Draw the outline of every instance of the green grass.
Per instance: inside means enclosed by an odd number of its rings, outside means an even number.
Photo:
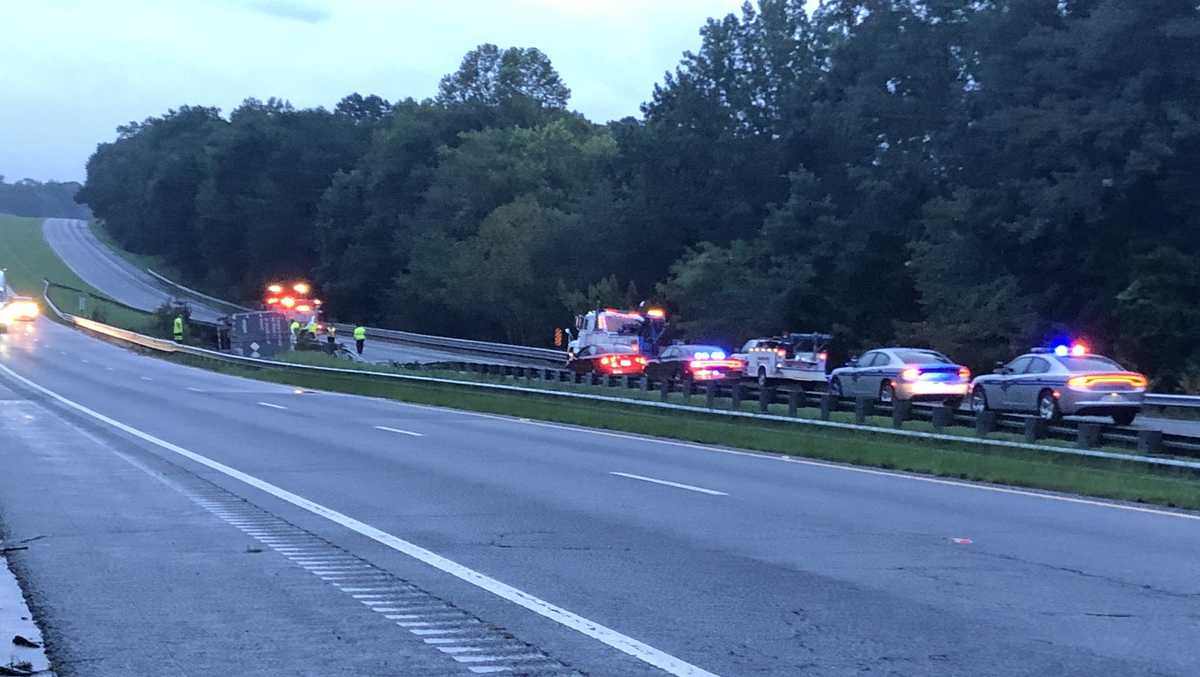
[[[675,439],[932,475],[1173,506],[1200,509],[1200,476],[1184,471],[1151,467],[1144,464],[1050,454],[962,443],[907,440],[860,432],[798,427],[790,424],[748,420],[726,420],[698,413],[656,411],[615,403],[570,401],[548,395],[507,394],[439,384],[369,380],[353,374],[343,375],[299,372],[282,369],[254,369],[182,355],[173,359],[226,373],[305,388],[362,395]],[[330,358],[316,354],[302,354],[291,359],[315,364]],[[342,360],[336,366],[356,368]]]
[[[79,278],[55,253],[46,242],[42,233],[42,219],[18,217],[0,214],[0,267],[6,267],[8,283],[17,293],[41,299],[44,279],[97,294],[104,295]],[[83,316],[135,331],[145,331],[149,326],[150,314],[87,297]],[[79,314],[79,293],[52,287],[51,297],[63,312]]]

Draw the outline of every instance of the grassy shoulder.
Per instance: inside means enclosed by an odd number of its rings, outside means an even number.
[[[534,419],[716,445],[916,473],[1194,509],[1200,509],[1200,479],[1195,474],[1134,463],[1054,455],[998,447],[892,438],[868,433],[802,427],[764,421],[722,419],[697,413],[653,411],[632,405],[592,401],[576,402],[547,395],[488,392],[467,387],[417,382],[367,380],[352,374],[306,373],[281,369],[255,369],[188,356],[173,358],[189,364],[249,378],[307,388]],[[294,359],[313,362],[322,356],[308,355]],[[349,362],[337,361],[337,365],[354,369]]]

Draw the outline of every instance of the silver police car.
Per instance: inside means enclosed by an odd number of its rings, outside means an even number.
[[[990,410],[1034,413],[1043,419],[1053,421],[1064,415],[1111,416],[1117,425],[1130,425],[1141,410],[1148,382],[1144,375],[1126,370],[1110,358],[1090,353],[1082,344],[1070,347],[1060,346],[1054,350],[1036,349],[998,367],[994,373],[977,377],[971,386],[971,407],[976,413]]]
[[[971,375],[969,369],[932,350],[916,348],[895,347],[872,350],[849,362],[846,366],[833,370],[830,375],[829,392],[837,397],[871,397],[885,403],[895,400],[927,400],[942,401],[945,405],[956,408],[961,404],[969,389]]]

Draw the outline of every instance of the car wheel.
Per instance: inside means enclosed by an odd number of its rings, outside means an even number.
[[[971,410],[977,414],[985,412],[989,410],[989,405],[986,392],[982,386],[981,386],[974,389],[971,399]]]
[[[881,386],[878,399],[881,403],[890,404],[895,401],[895,390],[894,385],[890,382],[884,382]]]
[[[835,377],[831,380],[829,387],[829,393],[835,398],[841,399],[844,395],[842,385],[839,378]]]
[[[1038,401],[1038,416],[1044,420],[1051,421],[1057,421],[1062,417],[1057,398],[1055,398],[1052,392],[1048,390],[1044,390],[1039,394]]]
[[[767,374],[765,367],[759,366],[757,373],[757,382],[760,387],[766,387],[768,379]]]
[[[1115,423],[1120,426],[1128,426],[1132,424],[1137,416],[1137,412],[1133,411],[1126,412],[1118,412],[1111,415]]]

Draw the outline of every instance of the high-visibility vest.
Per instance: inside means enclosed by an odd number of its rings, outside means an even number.
[[[366,340],[366,328],[362,326],[357,326],[354,330],[353,334],[355,340]]]
[[[306,329],[309,333],[314,336],[317,334],[317,324],[314,318],[308,324]]]
[[[182,337],[184,330],[184,322],[182,317],[177,316],[174,320],[173,325],[173,332],[175,336]]]
[[[290,330],[293,335],[297,334],[300,328],[299,321],[293,320],[290,325]]]

